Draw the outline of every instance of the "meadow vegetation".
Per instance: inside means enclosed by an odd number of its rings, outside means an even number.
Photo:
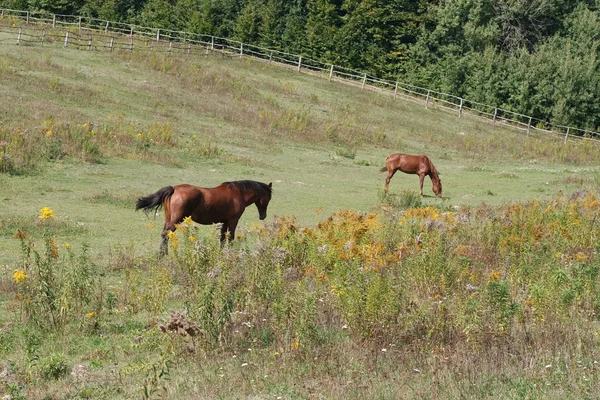
[[[598,145],[507,131],[478,120],[453,115],[248,60],[167,58],[141,53],[104,55],[68,50],[3,47],[0,76],[8,96],[0,96],[0,175],[2,211],[0,230],[0,393],[14,399],[129,398],[595,398],[599,388],[600,294]],[[161,220],[133,213],[135,199],[168,184],[188,182],[207,186],[234,178],[274,180],[274,194],[266,223],[258,223],[253,209],[247,211],[235,241],[221,248],[216,230],[183,221],[170,242],[170,256],[157,260]],[[387,194],[381,189],[385,177],[377,172],[388,153],[399,151],[430,154],[444,180],[444,200],[417,196],[417,178],[396,175]]]

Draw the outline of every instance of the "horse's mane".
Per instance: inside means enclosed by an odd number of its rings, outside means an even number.
[[[256,192],[262,196],[267,195],[271,195],[271,188],[266,184],[261,182],[250,180],[242,180],[238,181],[224,182],[223,184],[229,187],[233,186],[237,188],[242,191],[250,190]]]
[[[431,172],[431,177],[439,180],[439,177],[438,172],[436,168],[429,158],[430,157],[425,156],[429,164],[429,165]]]

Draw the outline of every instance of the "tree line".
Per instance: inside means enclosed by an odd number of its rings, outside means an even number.
[[[219,36],[313,58],[329,63],[367,72],[371,75],[421,86],[524,114],[559,125],[574,126],[593,131],[600,130],[600,70],[599,66],[600,36],[600,0],[241,0],[3,0],[1,6],[15,9],[87,16],[112,21]]]

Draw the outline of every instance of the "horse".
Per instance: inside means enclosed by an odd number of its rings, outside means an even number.
[[[389,172],[385,182],[385,190],[387,193],[388,189],[389,183],[395,172],[399,170],[408,174],[415,174],[419,175],[420,183],[420,196],[423,197],[423,185],[424,177],[428,174],[433,184],[433,191],[437,197],[442,197],[442,184],[437,171],[434,165],[428,157],[424,155],[409,155],[397,153],[389,155],[386,159],[386,166],[380,169],[380,172]]]
[[[165,214],[165,223],[161,235],[160,256],[168,253],[167,243],[169,233],[176,231],[176,225],[182,222],[186,217],[190,217],[194,222],[205,225],[217,223],[222,223],[220,239],[222,246],[229,235],[229,239],[233,241],[238,222],[246,207],[252,204],[256,204],[259,214],[259,219],[264,220],[267,215],[267,207],[272,197],[272,183],[267,184],[250,180],[239,180],[241,181],[225,182],[218,186],[211,188],[200,187],[188,184],[183,184],[163,187],[156,192],[145,197],[138,198],[135,210],[143,209],[147,215],[150,210],[156,212],[164,206]]]

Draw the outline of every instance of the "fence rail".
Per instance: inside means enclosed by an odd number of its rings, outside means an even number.
[[[600,133],[583,129],[558,125],[522,114],[429,89],[397,81],[390,81],[378,78],[365,73],[302,56],[248,44],[222,37],[115,22],[88,17],[14,10],[1,8],[0,13],[0,32],[14,34],[14,38],[0,39],[0,43],[9,43],[21,45],[35,45],[60,44],[65,47],[75,47],[79,49],[111,51],[125,51],[142,50],[178,54],[197,54],[208,55],[216,52],[229,57],[249,57],[294,68],[298,71],[314,73],[334,81],[352,84],[363,89],[367,88],[398,97],[424,103],[425,107],[433,107],[455,113],[459,118],[466,114],[491,121],[495,125],[501,125],[527,132],[539,132],[561,138],[565,144],[571,139],[583,139],[600,142]]]

